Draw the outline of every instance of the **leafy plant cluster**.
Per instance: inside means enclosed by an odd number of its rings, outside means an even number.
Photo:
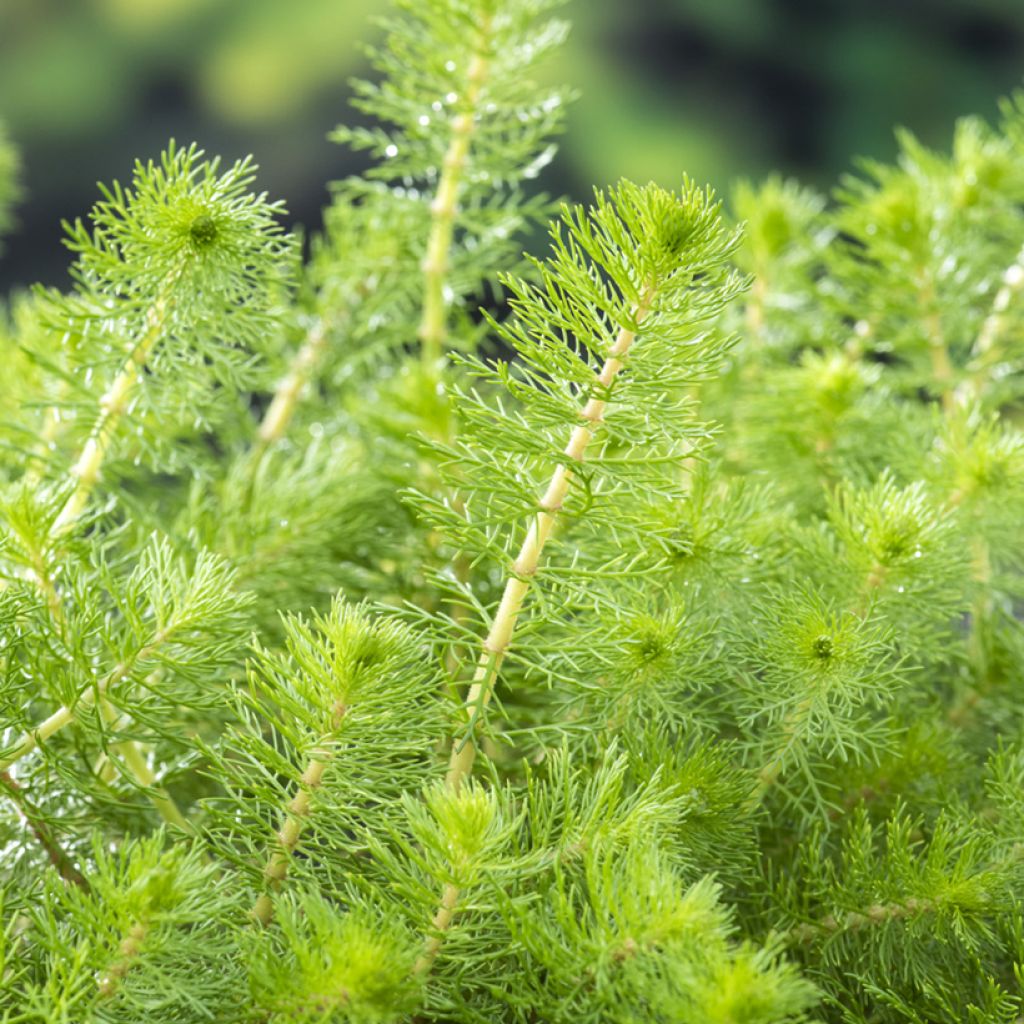
[[[525,196],[524,187],[550,157],[567,94],[534,84],[534,67],[566,34],[549,0],[399,0],[356,105],[376,123],[334,135],[375,158],[365,177],[338,182],[308,262],[281,226],[282,205],[252,191],[255,169],[174,145],[104,192],[87,220],[66,225],[72,287],[12,297],[0,333],[6,366],[0,458],[0,835],[3,844],[0,1021],[477,1022],[1006,1022],[1024,1015],[1024,776],[1020,532],[1024,439],[1018,428],[1024,350],[1024,98],[1008,99],[997,126],[965,118],[944,155],[903,134],[896,166],[864,162],[829,201],[783,179],[737,186],[728,207],[688,179],[675,191],[623,181],[578,207]],[[551,216],[548,255],[517,259],[524,230]]]

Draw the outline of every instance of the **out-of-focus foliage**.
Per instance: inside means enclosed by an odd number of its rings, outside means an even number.
[[[1015,0],[912,0],[896,5],[856,3],[794,4],[779,0],[570,0],[565,10],[575,29],[558,62],[547,70],[550,83],[571,82],[582,91],[556,171],[559,190],[583,198],[592,183],[608,184],[623,174],[672,186],[682,170],[722,187],[740,173],[758,178],[773,168],[819,183],[831,181],[853,153],[893,154],[891,124],[912,124],[927,142],[939,142],[952,118],[969,110],[990,112],[993,98],[1018,84],[1024,50],[1024,8]],[[266,0],[5,0],[0,6],[0,112],[27,156],[33,201],[24,212],[20,265],[0,265],[0,273],[22,282],[60,278],[59,238],[49,229],[53,209],[65,216],[89,204],[91,182],[109,179],[139,153],[154,154],[167,137],[197,137],[208,149],[233,157],[258,151],[270,189],[285,198],[297,221],[314,224],[323,203],[323,184],[364,166],[323,142],[353,76],[367,72],[363,46],[381,37],[370,18],[381,10],[377,0],[304,0],[296,5]]]

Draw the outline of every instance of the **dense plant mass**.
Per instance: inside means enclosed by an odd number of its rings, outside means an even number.
[[[521,191],[549,158],[566,97],[533,83],[533,66],[565,36],[548,0],[401,0],[357,102],[377,123],[335,136],[376,158],[366,177],[339,183],[308,262],[280,226],[282,206],[252,191],[254,172],[172,144],[67,229],[73,286],[12,297],[4,318],[0,523],[0,834],[3,848],[0,1018],[2,1022],[655,1022],[689,1024],[1013,1022],[1024,1016],[1024,756],[1020,533],[1024,440],[1016,425],[1024,386],[1024,97],[1006,102],[999,126],[964,119],[946,156],[903,134],[896,166],[864,162],[829,202],[785,180],[739,185],[728,208],[688,179],[675,191],[623,182],[560,210]],[[523,229],[552,215],[547,255],[516,262]],[[7,156],[0,158],[0,224],[15,190]]]

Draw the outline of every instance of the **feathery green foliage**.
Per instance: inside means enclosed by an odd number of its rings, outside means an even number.
[[[356,107],[374,123],[334,133],[374,162],[363,177],[339,183],[306,264],[247,160],[226,169],[174,143],[65,230],[74,259],[71,288],[13,296],[0,325],[8,383],[0,400],[0,1022],[562,1022],[944,1024],[1018,1021],[1024,1013],[1024,804],[1020,520],[1024,459],[1019,420],[1024,309],[1024,97],[1005,102],[1000,125],[961,121],[948,157],[902,133],[896,166],[867,162],[829,200],[779,178],[738,185],[731,206],[685,178],[675,190],[623,181],[557,211],[546,254],[519,259],[514,236],[548,209],[526,186],[549,159],[565,96],[535,83],[566,31],[547,0],[402,0],[387,17]]]

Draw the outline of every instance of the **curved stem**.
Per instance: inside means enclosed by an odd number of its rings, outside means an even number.
[[[452,122],[452,135],[444,157],[436,195],[431,205],[431,227],[422,267],[424,282],[422,315],[418,333],[422,344],[422,358],[424,367],[433,373],[441,357],[443,345],[447,335],[447,276],[459,195],[476,123],[476,115],[485,81],[489,71],[489,53],[492,15],[483,16],[478,29],[477,44],[469,65],[464,107]]]
[[[164,821],[186,832],[194,831],[191,823],[187,820],[177,804],[164,787],[157,784],[157,778],[143,753],[142,747],[137,741],[129,739],[113,744],[113,749],[119,754],[127,772],[146,793],[153,805]],[[99,704],[100,712],[109,725],[116,725],[116,718],[113,708],[107,698],[101,698]]]

